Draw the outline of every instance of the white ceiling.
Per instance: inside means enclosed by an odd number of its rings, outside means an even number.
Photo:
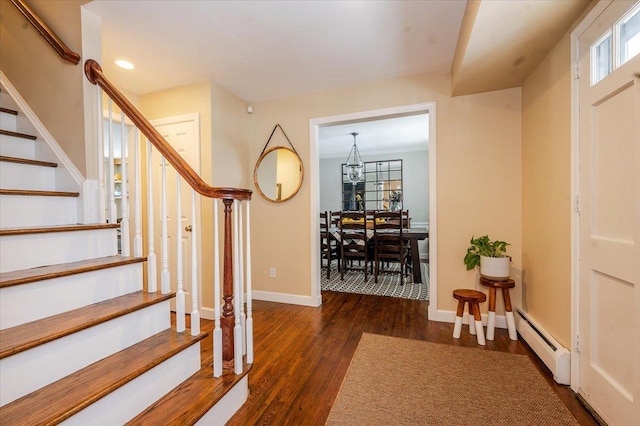
[[[206,80],[214,81],[249,103],[281,98],[384,79],[426,72],[451,73],[456,95],[520,86],[591,0],[482,0],[468,4],[465,0],[94,0],[84,5],[88,10],[101,17],[103,36],[101,65],[108,78],[120,88],[139,95]],[[346,156],[352,144],[351,132],[359,132],[358,145],[362,153],[382,152],[394,148],[410,150],[426,147],[426,130],[417,117],[386,119],[384,123],[371,122],[334,126],[320,129],[320,158]],[[132,72],[115,67],[115,59],[127,59],[137,66]]]
[[[357,132],[356,143],[359,151],[362,156],[400,152],[428,150],[428,114],[419,114],[409,116],[388,118],[322,127],[319,130],[319,155],[321,159],[332,158],[346,158],[350,151],[354,141],[351,133]]]
[[[250,102],[281,98],[337,87],[431,71],[449,72],[466,1],[339,0],[333,1],[304,0],[174,1],[137,0],[119,1],[96,0],[84,6],[102,19],[103,41],[102,67],[108,77],[119,87],[136,94],[143,94],[209,79],[220,84],[241,98]],[[126,59],[137,65],[134,71],[123,71],[113,64],[118,57]]]

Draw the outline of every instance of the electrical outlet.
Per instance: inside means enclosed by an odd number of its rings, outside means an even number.
[[[269,277],[271,278],[275,278],[276,276],[276,268],[274,267],[270,267],[269,270]]]

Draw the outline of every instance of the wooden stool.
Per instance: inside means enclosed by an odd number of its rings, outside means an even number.
[[[479,304],[486,301],[486,295],[480,291],[468,289],[457,289],[453,291],[453,297],[458,300],[458,304],[453,335],[454,338],[460,338],[461,333],[465,302],[469,304],[469,333],[473,335],[477,335],[478,344],[482,345],[486,345],[484,334],[480,311]]]
[[[515,282],[511,279],[497,280],[480,276],[480,283],[481,285],[489,288],[489,306],[487,328],[487,340],[494,340],[495,318],[496,296],[497,289],[501,289],[504,301],[506,318],[509,337],[512,340],[517,340],[517,336],[511,302],[509,293],[509,289],[515,287]]]

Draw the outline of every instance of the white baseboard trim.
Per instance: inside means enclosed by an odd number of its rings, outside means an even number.
[[[430,320],[441,322],[455,323],[456,312],[447,310],[437,310],[437,317],[433,319],[431,317]],[[496,315],[495,320],[495,324],[496,328],[507,329],[507,324],[505,315]],[[483,325],[486,326],[488,314],[481,314]],[[463,324],[468,324],[468,314],[466,311],[463,320]]]
[[[200,311],[201,319],[212,320],[214,320],[214,308],[208,308],[202,307]]]
[[[253,300],[258,300],[282,303],[315,307],[321,306],[322,302],[322,299],[320,295],[316,298],[309,296],[305,296],[273,292],[252,290]]]

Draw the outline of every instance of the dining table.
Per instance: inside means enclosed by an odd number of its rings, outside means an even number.
[[[409,228],[404,228],[402,231],[403,239],[409,242],[409,246],[411,251],[411,263],[414,283],[422,283],[422,277],[420,263],[420,255],[418,245],[418,241],[424,240],[429,237],[429,232],[427,228],[423,227],[413,227]],[[331,227],[328,232],[336,241],[341,242],[340,230],[338,227]],[[374,229],[367,229],[368,239],[372,238],[374,234]],[[389,230],[384,231],[389,233]]]

